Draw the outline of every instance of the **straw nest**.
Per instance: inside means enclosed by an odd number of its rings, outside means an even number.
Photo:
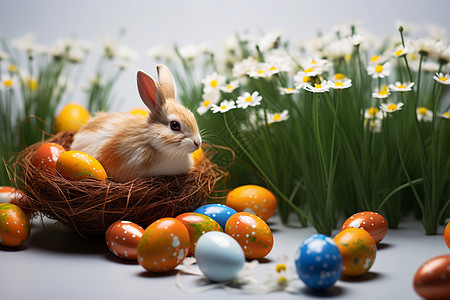
[[[214,164],[206,157],[186,174],[174,176],[158,176],[147,178],[139,178],[126,183],[118,183],[108,179],[104,181],[92,179],[85,179],[78,181],[69,181],[59,175],[56,170],[38,170],[31,162],[37,148],[44,142],[53,142],[62,145],[65,149],[69,149],[75,132],[62,132],[44,141],[32,145],[20,152],[15,165],[15,174],[13,180],[23,192],[24,196],[21,201],[20,206],[30,213],[39,213],[73,227],[82,236],[104,234],[109,225],[118,220],[125,220],[134,222],[145,228],[154,221],[163,217],[174,217],[182,213],[192,211],[202,205],[206,204],[219,180],[226,178],[228,174],[221,168]],[[206,153],[213,151],[211,146],[202,146]]]

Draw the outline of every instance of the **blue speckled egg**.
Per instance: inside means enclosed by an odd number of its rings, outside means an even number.
[[[245,258],[244,252],[238,242],[228,235],[222,232],[216,231],[210,231],[201,236],[197,242],[195,253],[197,264],[204,275],[209,279],[216,282],[224,282],[233,279],[244,266]]]
[[[219,204],[210,204],[199,207],[193,212],[203,214],[208,216],[217,222],[222,228],[224,231],[226,223],[231,216],[237,212],[233,209],[225,205]]]
[[[334,285],[336,281],[342,276],[343,261],[342,256],[335,242],[331,238],[321,234],[314,234],[304,240],[297,251],[295,262],[297,272],[300,279],[309,287],[313,289],[325,289]]]

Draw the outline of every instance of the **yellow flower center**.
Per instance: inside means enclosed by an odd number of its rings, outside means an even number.
[[[12,80],[8,79],[4,81],[4,86],[7,87],[12,87],[13,83]]]
[[[226,88],[229,90],[231,90],[233,88],[232,85],[228,85]]]
[[[448,79],[445,77],[440,77],[439,79],[443,82],[444,82]]]
[[[285,276],[281,276],[280,278],[279,276],[278,283],[279,284],[285,284],[287,282],[287,278]]]
[[[8,68],[9,71],[13,73],[17,72],[18,69],[16,65],[12,64],[10,64]]]
[[[221,105],[220,107],[223,111],[224,109],[225,111],[226,107],[225,105]]]
[[[314,59],[313,61],[312,59],[311,64],[317,64],[317,63]]]
[[[335,85],[337,87],[343,87],[344,86],[342,82],[336,82]]]
[[[374,62],[378,60],[379,58],[379,56],[378,55],[374,55],[373,57],[372,55],[371,62]]]
[[[208,107],[209,106],[211,102],[209,100],[205,100],[203,103],[204,108],[205,107]]]
[[[35,79],[30,79],[28,83],[29,88],[31,91],[35,91],[38,87],[38,81]]]
[[[309,73],[314,71],[314,68],[310,68],[304,71],[305,73]]]
[[[428,111],[427,108],[423,107],[419,107],[417,110],[417,113],[421,115],[426,115]]]
[[[278,264],[276,267],[276,271],[279,273],[282,271],[286,271],[286,265],[284,264]]]
[[[292,92],[293,90],[293,88],[287,88],[285,89],[289,92]]]
[[[380,96],[385,96],[389,94],[388,90],[383,89],[383,91],[382,89],[379,93]]]
[[[397,105],[395,104],[389,104],[387,108],[389,112],[390,111],[395,111],[397,109]]]
[[[265,72],[262,70],[258,70],[257,73],[259,74],[263,74]]]
[[[378,64],[375,68],[375,72],[377,73],[381,73],[383,70],[383,66],[379,65]]]
[[[336,73],[334,76],[336,80],[341,80],[345,79],[345,75],[341,73]]]
[[[210,86],[214,88],[218,85],[218,84],[217,80],[213,80],[210,82]]]
[[[379,112],[378,108],[374,107],[370,107],[368,110],[369,115],[373,116],[377,116],[375,115]]]
[[[322,88],[322,85],[320,84],[315,84],[315,88],[318,89]]]
[[[253,98],[252,100],[252,97],[248,96],[250,97],[246,97],[245,100],[247,102],[252,102]]]
[[[270,71],[273,71],[278,69],[274,66],[273,65],[270,69]]]
[[[301,81],[306,82],[310,82],[311,80],[312,79],[308,76],[303,77],[303,80]]]
[[[346,61],[350,61],[352,56],[350,55],[352,54],[346,54],[344,58],[345,58]]]
[[[281,116],[279,114],[275,114],[273,117],[273,121],[277,121],[281,119]],[[278,269],[279,264],[277,267]]]
[[[445,112],[443,115],[446,117],[450,118],[450,113],[449,112]]]
[[[403,54],[403,50],[401,49],[397,51],[396,51],[395,55],[398,56],[402,55]]]
[[[407,89],[405,88],[407,87],[402,84],[401,84],[396,88],[403,89]]]

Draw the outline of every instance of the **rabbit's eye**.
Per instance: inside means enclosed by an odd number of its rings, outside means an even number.
[[[179,123],[180,122],[175,121],[171,121],[170,124],[170,128],[174,131],[180,131],[181,127]]]

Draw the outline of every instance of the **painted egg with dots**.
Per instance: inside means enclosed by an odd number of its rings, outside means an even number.
[[[376,257],[376,245],[371,235],[363,229],[359,228],[349,228],[342,231],[335,236],[334,240],[338,247],[343,258],[343,268],[342,275],[350,277],[357,277],[366,274],[372,266]]]
[[[450,254],[435,257],[427,261],[417,270],[413,279],[413,287],[417,294],[426,299],[450,299]]]
[[[132,222],[119,220],[110,225],[106,231],[105,237],[106,243],[111,252],[122,259],[133,260],[137,260],[137,246],[145,230],[140,226]]]
[[[32,160],[32,164],[39,169],[56,169],[56,163],[60,155],[66,151],[62,146],[56,143],[44,143],[36,149],[35,155]]]
[[[204,234],[211,231],[218,231],[223,232],[223,231],[220,225],[210,217],[202,214],[192,212],[184,213],[175,218],[185,225],[189,233],[190,241],[190,246],[188,255],[190,256],[194,255],[197,242],[200,237]]]
[[[253,214],[245,212],[240,212],[231,216],[228,220],[225,226],[225,232],[232,237],[239,243],[243,250],[247,259],[259,259],[268,255],[272,249],[274,241],[272,233],[267,224],[259,217]]]
[[[234,209],[238,212],[248,212],[254,214],[258,216],[266,222],[275,212],[277,206],[277,202],[275,197],[272,192],[265,188],[257,185],[245,185],[236,188],[229,192],[227,196],[226,205]]]
[[[107,176],[105,169],[103,167],[95,158],[88,154],[80,151],[72,151],[63,152],[59,157],[56,164],[56,168],[59,173],[65,178],[69,180],[79,180],[87,178],[94,178],[100,180],[104,180]]]
[[[314,234],[304,240],[296,252],[295,264],[298,276],[307,286],[313,289],[325,289],[334,285],[341,276],[343,267],[343,259],[339,249],[333,239],[323,234]]]
[[[16,204],[13,202],[17,202],[22,198],[22,194],[19,189],[13,188],[15,187],[5,186],[0,186],[0,203],[11,203]]]
[[[158,220],[149,225],[145,230],[138,244],[137,251],[137,259],[140,265],[148,271],[152,273],[159,273],[171,270],[183,261],[189,252],[190,242],[189,234],[184,224],[174,218],[167,217]]]
[[[16,205],[9,203],[2,203],[0,206],[0,244],[4,246],[13,247],[17,247],[23,245],[27,240],[30,234],[30,224],[28,218],[21,208]]]
[[[444,239],[446,244],[449,249],[450,249],[450,221],[449,221],[445,229],[444,234]]]
[[[377,244],[384,238],[388,230],[388,225],[384,217],[376,212],[368,211],[364,211],[355,214],[348,218],[341,227],[341,231],[348,228],[360,228],[366,230],[372,237]]]
[[[197,208],[197,209],[193,212],[203,214],[207,216],[212,218],[214,220],[224,229],[226,223],[230,217],[236,213],[237,212],[233,209],[225,205],[221,204],[209,204]]]

